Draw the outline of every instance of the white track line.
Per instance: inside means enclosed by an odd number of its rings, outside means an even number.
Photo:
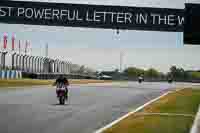
[[[131,115],[137,112],[147,106],[163,97],[169,94],[169,93],[176,92],[181,90],[183,89],[179,89],[174,91],[169,91],[158,97],[148,102],[134,110],[135,111],[130,112],[114,121],[107,125],[101,128],[94,132],[95,133],[101,133],[107,129],[111,127],[122,120]]]
[[[200,107],[199,105],[199,109],[196,115],[195,119],[193,123],[193,125],[190,131],[190,133],[199,133],[200,131]]]
[[[183,114],[169,113],[140,113],[134,116],[150,116],[154,115],[165,116],[170,116],[168,117],[175,116],[188,117],[195,117],[195,115],[191,114]]]

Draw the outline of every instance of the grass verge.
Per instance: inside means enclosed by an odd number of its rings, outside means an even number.
[[[37,80],[33,79],[35,80],[31,79],[22,79],[18,80],[0,80],[0,87],[14,87],[27,86],[42,85],[52,85],[55,80]],[[96,83],[103,83],[110,82],[112,81],[96,80],[90,80],[83,79],[79,80],[69,80],[70,84],[81,84]]]
[[[106,133],[188,133],[193,123],[194,117],[178,116],[174,115],[177,114],[189,114],[195,116],[197,111],[198,111],[198,107],[200,103],[200,89],[188,89],[190,88],[173,93],[171,93],[157,101],[146,107],[142,110],[132,115],[131,115],[105,131],[103,132]],[[148,114],[150,113],[168,113],[172,114],[171,116],[153,115],[145,115],[143,114]]]
[[[39,80],[25,79],[20,79],[18,80],[0,80],[0,87],[14,87],[27,86],[42,85],[48,85],[53,84],[53,80]]]

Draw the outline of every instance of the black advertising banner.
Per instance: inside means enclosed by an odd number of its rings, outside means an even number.
[[[76,4],[70,4],[38,2],[1,1],[0,2],[0,23],[19,24],[44,25],[53,26],[59,26],[82,27],[94,28],[117,29],[140,30],[167,31],[181,32],[183,31],[184,17],[184,10],[178,9],[156,8],[137,7],[115,6],[94,5]]]
[[[185,12],[185,16],[184,33],[184,43],[187,44],[199,44],[200,46],[200,4],[186,4]]]

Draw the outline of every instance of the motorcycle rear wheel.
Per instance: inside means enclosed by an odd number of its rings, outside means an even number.
[[[61,96],[60,95],[59,100],[60,105],[64,105],[65,103],[65,96]]]

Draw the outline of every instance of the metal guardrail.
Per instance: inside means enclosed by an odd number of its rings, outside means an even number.
[[[21,71],[11,70],[0,70],[0,79],[21,79],[22,77],[22,72]]]
[[[68,78],[75,79],[96,79],[98,78],[94,75],[79,74],[75,74],[71,73],[73,74],[67,73],[69,74],[59,73],[32,73],[22,72],[22,77],[26,78],[39,79],[55,79],[61,75],[62,75]]]

